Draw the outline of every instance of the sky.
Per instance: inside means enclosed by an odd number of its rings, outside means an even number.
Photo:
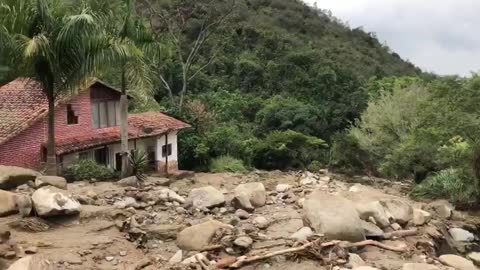
[[[334,16],[349,24],[352,28],[362,26],[365,31],[376,33],[381,42],[386,42],[388,46],[408,60],[426,71],[434,72],[441,75],[469,75],[473,72],[480,72],[480,17],[478,13],[480,6],[480,0],[303,0],[312,6],[316,1],[318,8],[331,10]]]

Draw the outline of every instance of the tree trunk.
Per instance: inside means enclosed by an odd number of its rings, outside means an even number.
[[[125,74],[125,70],[123,68],[121,78],[121,89],[122,93],[120,101],[120,126],[121,148],[122,161],[121,172],[121,177],[123,178],[128,176],[129,169],[128,154],[128,98],[126,93],[127,91],[127,86]]]
[[[184,96],[186,92],[187,88],[188,81],[187,77],[188,77],[187,71],[188,72],[186,67],[184,66],[183,65],[182,72],[182,79],[183,83],[182,85],[182,89],[180,93],[180,99],[178,108],[180,113],[181,113],[183,108]]]
[[[55,118],[54,120],[55,112],[55,98],[52,92],[47,94],[48,104],[48,134],[47,149],[46,172],[47,175],[57,175],[57,164],[55,146]]]

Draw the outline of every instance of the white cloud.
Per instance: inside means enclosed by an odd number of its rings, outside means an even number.
[[[348,23],[352,27],[363,26],[366,31],[375,32],[381,41],[386,41],[391,48],[405,58],[427,71],[433,71],[439,74],[453,74],[468,75],[472,71],[480,71],[480,37],[477,33],[477,29],[480,24],[480,17],[476,14],[480,7],[480,1],[476,0],[347,0],[303,0],[309,4],[317,3],[319,8],[332,10],[333,15]]]

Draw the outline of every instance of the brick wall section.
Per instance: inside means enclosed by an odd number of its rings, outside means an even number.
[[[0,164],[25,167],[36,169],[42,168],[41,159],[41,152],[42,144],[45,144],[47,140],[47,121],[45,117],[44,119],[40,120],[16,136],[0,146]],[[78,114],[78,124],[72,125],[67,125],[67,113],[66,104],[58,106],[55,111],[55,120],[56,140],[75,135],[81,136],[90,134],[93,135],[106,129],[99,129],[93,130],[91,123],[91,107],[90,90],[86,90],[71,100],[68,104],[71,104],[73,109]],[[111,95],[110,99],[119,99],[119,95],[108,90],[101,94]],[[96,88],[94,91],[103,91],[103,89]]]

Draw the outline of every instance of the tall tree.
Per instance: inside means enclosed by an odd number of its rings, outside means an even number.
[[[104,59],[108,43],[99,34],[98,24],[90,10],[85,9],[75,15],[67,15],[63,12],[57,12],[62,6],[59,1],[37,0],[23,0],[19,1],[8,1],[2,5],[3,12],[22,6],[21,12],[17,9],[17,21],[10,25],[5,22],[9,17],[0,16],[0,39],[0,51],[8,53],[15,63],[16,74],[30,77],[39,82],[48,100],[48,132],[47,155],[47,173],[53,175],[57,174],[55,143],[55,134],[54,115],[55,103],[59,95],[67,95],[66,91],[75,91],[95,72],[98,62]]]
[[[235,8],[235,0],[223,0],[219,1],[205,0],[182,0],[178,1],[158,0],[139,0],[138,8],[150,21],[151,28],[154,33],[154,39],[159,43],[164,44],[164,48],[171,49],[181,67],[181,76],[180,85],[176,85],[165,76],[160,67],[156,68],[157,74],[168,93],[171,103],[181,112],[188,89],[189,82],[194,79],[197,75],[211,64],[220,48],[222,42],[212,41],[213,34],[219,31],[227,25],[226,22],[231,16]],[[158,60],[157,65],[165,64]],[[208,53],[205,49],[208,42]],[[204,55],[200,54],[204,49]],[[177,100],[174,95],[178,95]],[[161,54],[156,55],[161,57]]]
[[[120,109],[120,130],[122,159],[121,176],[126,177],[129,173],[129,167],[128,126],[128,95],[133,89],[145,91],[150,89],[150,81],[144,59],[143,46],[152,42],[151,36],[144,25],[140,17],[136,16],[133,4],[133,0],[102,1],[86,0],[85,4],[96,11],[96,13],[102,22],[102,28],[112,47],[112,56],[108,61],[110,68],[105,66],[103,75],[110,80],[119,82],[121,90]]]

